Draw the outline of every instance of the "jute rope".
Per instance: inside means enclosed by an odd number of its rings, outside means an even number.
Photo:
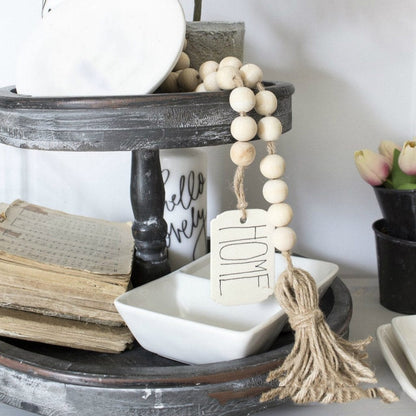
[[[361,389],[358,385],[362,383],[378,383],[373,372],[366,361],[368,356],[365,350],[368,344],[372,341],[371,337],[361,341],[351,342],[342,338],[333,332],[327,324],[323,313],[319,307],[319,293],[314,279],[305,270],[294,268],[291,257],[289,252],[282,252],[287,262],[287,269],[279,276],[274,292],[275,296],[282,307],[288,315],[290,325],[295,332],[295,340],[293,348],[281,366],[269,373],[266,382],[278,381],[280,385],[261,395],[260,402],[267,402],[277,397],[281,399],[290,398],[296,403],[303,404],[311,402],[332,403],[332,402],[343,403],[363,398],[380,398],[388,404],[399,400],[392,391],[382,388]],[[247,203],[244,190],[244,167],[237,167],[234,178],[234,190],[238,202],[237,206],[242,212],[242,220],[247,218]],[[274,142],[268,142],[267,147],[268,154],[276,154],[276,149]],[[261,91],[265,89],[262,83],[257,83],[257,89]],[[237,86],[241,85],[241,81],[237,79]]]
[[[325,320],[322,312],[319,308],[319,297],[315,282],[308,272],[294,268],[289,252],[284,253],[288,266],[278,279],[275,289],[275,295],[282,307],[288,315],[290,324],[295,333],[295,342],[292,350],[281,367],[269,373],[267,382],[278,380],[280,385],[262,395],[260,401],[265,402],[277,397],[281,399],[290,398],[296,403],[302,404],[312,402],[330,403],[335,402],[342,403],[363,398],[379,398],[388,403],[399,400],[393,392],[383,388],[373,388],[365,390],[357,386],[361,383],[377,383],[375,375],[366,362],[368,356],[364,349],[372,341],[371,337],[361,341],[351,342],[345,340],[332,332]]]
[[[245,195],[244,186],[244,182],[245,168],[241,166],[238,166],[235,171],[234,180],[233,186],[237,201],[237,209],[241,210],[241,219],[244,223],[247,218],[247,214],[246,210],[248,206]]]
[[[237,209],[241,210],[241,221],[245,222],[247,218],[247,214],[246,210],[248,206],[245,195],[244,186],[245,167],[241,166],[237,166],[234,177],[233,186],[234,191],[237,201],[237,206],[236,204]],[[241,77],[237,76],[233,78],[235,83],[236,87],[243,87],[244,83]],[[244,116],[247,114],[241,111],[240,116]]]

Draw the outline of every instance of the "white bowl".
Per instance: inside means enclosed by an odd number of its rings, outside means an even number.
[[[173,273],[125,293],[115,300],[115,306],[137,340],[143,348],[170,359],[192,364],[202,364],[237,359],[267,350],[281,331],[286,321],[286,316],[274,296],[260,303],[240,306],[224,306],[216,303],[210,297],[210,284],[209,280],[210,260],[209,254]],[[293,257],[294,265],[310,272],[316,281],[321,293],[328,288],[338,271],[338,265],[316,260]],[[286,262],[280,254],[276,254],[276,279],[286,267]]]

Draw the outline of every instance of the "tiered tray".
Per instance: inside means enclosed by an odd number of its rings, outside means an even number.
[[[281,403],[278,399],[264,405],[259,403],[259,395],[271,387],[264,382],[268,372],[280,364],[290,351],[293,338],[289,331],[280,335],[268,352],[238,360],[206,365],[184,365],[158,356],[143,349],[137,344],[133,350],[117,355],[102,354],[14,340],[0,339],[0,401],[41,415],[94,416],[98,415],[137,416],[248,416],[268,407],[275,407]],[[333,330],[341,336],[347,337],[352,311],[351,296],[341,280],[337,278],[322,299],[321,306],[327,316],[327,321]]]
[[[5,339],[0,340],[0,401],[38,414],[85,416],[107,415],[130,416],[203,416],[248,415],[279,404],[278,400],[265,404],[259,404],[259,395],[271,387],[265,384],[267,373],[280,364],[291,349],[291,333],[281,334],[268,352],[240,360],[200,366],[188,366],[162,358],[144,350],[138,345],[132,350],[119,355],[100,354]],[[165,242],[166,224],[163,219],[164,192],[159,159],[159,149],[219,145],[233,142],[228,129],[235,114],[228,105],[228,92],[196,94],[165,94],[136,97],[66,98],[32,98],[18,95],[12,87],[0,89],[0,142],[17,147],[29,149],[78,151],[132,151],[131,199],[135,218],[133,230],[136,245],[135,268],[135,282],[140,283],[154,279],[169,272]],[[328,323],[340,336],[347,336],[352,308],[349,292],[340,280],[336,279],[322,300],[322,307],[326,310]],[[282,122],[284,132],[291,129],[291,99],[294,89],[290,83],[276,82],[265,85],[277,95],[279,105],[276,114]]]

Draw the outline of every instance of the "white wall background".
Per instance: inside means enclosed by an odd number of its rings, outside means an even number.
[[[293,226],[298,234],[297,251],[302,254],[336,262],[341,265],[341,275],[376,275],[375,247],[371,224],[381,216],[371,188],[360,179],[353,163],[353,151],[364,147],[376,149],[380,140],[389,139],[401,142],[415,135],[416,4],[414,0],[389,1],[385,0],[290,0],[204,0],[203,20],[246,21],[246,62],[258,63],[264,70],[266,79],[291,81],[296,88],[293,104],[293,130],[281,138],[279,149],[288,164],[286,177],[290,191],[289,201],[296,211]],[[115,220],[132,220],[129,196],[130,155],[126,153],[54,153],[20,150],[0,145],[0,200],[6,202],[19,198],[70,212]],[[40,17],[40,0],[0,0],[0,86],[13,84],[17,51]],[[209,150],[211,173],[209,180],[210,191],[209,216],[215,216],[219,211],[234,207],[234,198],[230,190],[232,167],[228,159],[228,148],[220,147]],[[247,183],[250,206],[266,207],[261,195],[262,177],[254,165],[249,171]],[[191,18],[192,0],[182,0],[187,17]]]

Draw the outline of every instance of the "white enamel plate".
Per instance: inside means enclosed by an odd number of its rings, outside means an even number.
[[[393,318],[392,322],[392,326],[393,332],[398,342],[412,367],[414,372],[416,373],[416,315],[409,315],[407,316],[401,316]]]
[[[18,93],[36,96],[91,96],[114,95],[137,95],[153,92],[172,70],[182,50],[186,26],[183,11],[178,0],[65,0],[45,16],[22,50],[18,63],[16,85]]]
[[[396,338],[391,324],[385,324],[377,328],[377,337],[380,347],[382,353],[393,374],[405,393],[413,400],[416,401],[416,375],[408,361]]]

